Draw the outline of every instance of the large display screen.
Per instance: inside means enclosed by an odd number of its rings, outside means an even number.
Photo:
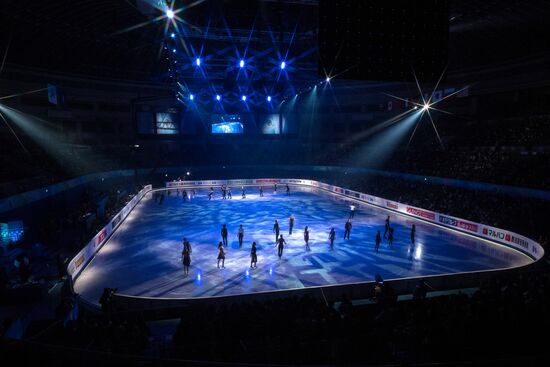
[[[177,120],[177,115],[174,113],[167,112],[169,113],[156,113],[156,133],[162,135],[174,135],[179,133],[179,128]]]
[[[211,126],[211,132],[214,134],[243,134],[244,130],[240,115],[213,115],[213,120]]]
[[[280,115],[278,114],[269,114],[260,117],[260,125],[261,133],[264,134],[279,134],[281,133],[280,124]]]

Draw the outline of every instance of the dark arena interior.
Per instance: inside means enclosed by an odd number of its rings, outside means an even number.
[[[4,365],[79,366],[205,366],[374,365],[378,366],[549,365],[546,334],[550,328],[550,262],[547,256],[550,192],[550,2],[544,0],[147,0],[41,1],[1,0],[0,13],[0,351]]]

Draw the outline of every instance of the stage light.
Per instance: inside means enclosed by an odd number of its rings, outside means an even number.
[[[174,54],[176,51],[175,47],[172,51]]]
[[[219,101],[221,100],[221,96],[220,95],[216,95],[216,100]]]
[[[285,61],[282,61],[280,65],[280,67],[281,69],[285,69],[286,65]]]
[[[245,63],[244,60],[240,60],[239,66],[242,68],[243,68]]]
[[[189,170],[188,172],[187,170],[186,175],[189,176],[190,174]]]
[[[414,106],[414,110],[417,110],[418,108],[418,106]]]
[[[196,65],[199,66],[201,65],[201,59],[200,58],[196,58]]]
[[[243,100],[241,101],[246,101],[246,98],[248,98],[244,95],[242,95],[241,99]]]
[[[175,33],[171,33],[170,37],[173,38],[175,38]]]
[[[192,94],[190,94],[189,97],[190,100],[194,100],[194,95]]]
[[[270,102],[271,102],[272,98],[271,96],[267,96],[267,101]]]
[[[430,107],[430,105],[426,103],[425,103],[422,108],[422,111],[427,111]]]
[[[169,19],[173,19],[174,17],[174,11],[171,9],[167,9],[166,11],[166,15]]]
[[[326,77],[326,82],[328,83],[330,81],[330,77]]]

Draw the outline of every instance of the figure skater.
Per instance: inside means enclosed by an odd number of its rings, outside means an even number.
[[[375,240],[375,252],[379,253],[379,249],[381,241],[380,230],[377,230],[377,232]]]
[[[257,256],[256,252],[257,252],[256,246],[256,242],[253,242],[250,254],[251,260],[250,268],[256,268],[257,266]]]
[[[183,246],[183,250],[181,253],[181,255],[183,263],[183,271],[186,276],[189,275],[189,268],[191,265],[191,246],[188,241],[184,239]]]
[[[218,254],[217,260],[218,258],[218,263],[217,265],[219,269],[220,267],[220,259],[222,262],[222,269],[225,268],[224,265],[225,257],[225,253],[222,242],[219,242],[218,249],[219,253]]]
[[[383,234],[384,239],[386,239],[386,235],[389,230],[390,226],[390,216],[388,215],[385,221],[385,227],[384,236]]]
[[[221,231],[221,233],[223,244],[226,248],[228,246],[228,242],[227,239],[228,235],[228,231],[226,225],[227,224],[223,224]]]
[[[289,235],[293,234],[292,233],[293,228],[295,220],[294,216],[293,215],[292,213],[289,219]]]
[[[277,185],[275,182],[274,187],[274,194],[278,193],[277,192]]]
[[[232,199],[232,196],[230,187],[227,187],[227,195],[228,199]]]
[[[329,233],[330,247],[332,249],[333,249],[333,245],[335,237],[335,231],[334,227],[332,227]]]
[[[349,219],[350,219],[354,218],[355,212],[355,207],[354,205],[350,205],[350,212]]]
[[[242,186],[242,199],[245,199],[246,197],[244,186]]]
[[[263,189],[261,185],[259,188],[260,197],[263,197]]]
[[[304,233],[304,239],[306,246],[306,251],[310,251],[309,243],[309,233],[308,226],[305,226]]]
[[[389,230],[388,239],[388,246],[391,247],[393,243],[394,235],[394,229],[392,226]]]
[[[286,195],[290,195],[290,189],[288,184],[286,184]]]
[[[223,186],[221,187],[222,193],[222,200],[225,200],[226,198],[226,190],[225,186]]]
[[[413,245],[414,247],[415,241],[415,234],[416,230],[415,228],[415,224],[413,224],[411,230],[411,242]]]
[[[208,200],[211,200],[214,192],[213,188],[211,186],[210,191],[208,195]]]
[[[281,258],[283,253],[284,245],[287,242],[284,239],[282,234],[281,234],[278,240],[278,256],[280,260]]]
[[[242,224],[239,227],[238,231],[238,235],[239,247],[241,248],[242,246],[244,234],[244,230]]]
[[[186,190],[183,190],[182,194],[183,200],[183,202],[186,202],[188,198],[188,194],[187,194]]]
[[[352,228],[352,224],[351,219],[348,219],[346,223],[345,224],[345,228],[344,239],[350,239],[350,233]]]
[[[279,236],[280,230],[279,225],[277,220],[276,219],[273,227],[273,231],[275,234],[276,239],[276,243],[277,243]]]

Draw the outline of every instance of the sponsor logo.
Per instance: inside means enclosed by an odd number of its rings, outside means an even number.
[[[302,180],[290,179],[286,181],[289,183],[302,183]]]
[[[505,240],[507,236],[504,232],[496,230],[491,228],[483,227],[482,233],[486,236],[492,238],[500,240]]]
[[[478,228],[478,225],[473,223],[468,222],[445,216],[441,215],[439,215],[439,222],[440,222],[444,224],[456,227],[461,229],[466,230],[473,232],[477,232]]]
[[[96,243],[95,246],[97,246],[101,244],[105,239],[107,235],[107,233],[106,229],[104,229],[97,235],[96,239]]]
[[[396,209],[397,211],[398,207],[398,204],[397,203],[389,202],[391,201],[386,201],[386,206],[389,208]]]
[[[75,269],[75,270],[79,268],[83,263],[85,259],[84,254],[83,254],[77,258],[74,263]]]
[[[257,179],[256,182],[259,183],[278,183],[281,181],[278,179]]]
[[[435,220],[435,214],[431,212],[415,208],[411,207],[407,207],[406,209],[407,213],[424,218],[431,220]]]
[[[511,242],[520,246],[526,249],[527,251],[529,248],[529,242],[526,240],[522,238],[517,237],[512,235],[510,241]]]
[[[116,226],[121,222],[122,215],[118,214],[120,215],[115,216],[112,221],[112,227],[113,229],[117,227]]]

